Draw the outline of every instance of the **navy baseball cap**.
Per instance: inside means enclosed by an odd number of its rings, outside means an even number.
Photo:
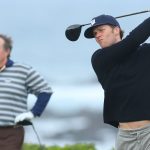
[[[85,30],[84,35],[86,38],[94,38],[93,31],[93,30],[96,26],[105,25],[109,25],[118,26],[120,29],[120,26],[118,22],[114,17],[109,15],[103,15],[105,14],[98,16],[92,19],[91,22],[91,27],[89,27],[89,28]]]

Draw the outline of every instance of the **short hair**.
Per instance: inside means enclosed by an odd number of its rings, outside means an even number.
[[[12,45],[13,43],[11,37],[9,37],[3,34],[0,34],[0,38],[2,38],[3,39],[5,43],[4,44],[4,48],[5,50],[8,49],[11,51],[13,47]],[[10,53],[8,56],[9,59],[10,55]]]
[[[122,39],[124,35],[124,31],[120,28],[120,38]],[[114,28],[119,26],[108,25],[111,26],[113,28]]]
[[[122,39],[124,35],[124,32],[121,28],[120,30],[120,38]]]
[[[4,48],[6,49],[10,49],[11,52],[12,48],[12,41],[11,37],[9,37],[3,34],[0,34],[0,38],[1,38],[5,41]]]

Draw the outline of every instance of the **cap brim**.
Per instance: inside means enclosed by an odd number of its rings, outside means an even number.
[[[90,27],[86,29],[84,33],[84,36],[87,38],[94,38],[93,31],[93,27]]]
[[[85,37],[91,39],[89,38],[94,38],[93,31],[94,28],[98,26],[105,25],[110,25],[108,24],[113,25],[115,24],[112,24],[108,22],[109,23],[106,22],[104,23],[95,24],[95,25],[90,27],[85,30],[84,35]],[[120,29],[120,25],[119,24],[117,25],[114,26],[118,26]]]
[[[85,30],[84,35],[86,38],[94,38],[93,31],[94,28],[98,26],[102,25],[104,24],[95,24],[95,25],[90,27]]]

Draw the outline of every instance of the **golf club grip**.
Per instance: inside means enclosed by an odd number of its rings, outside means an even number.
[[[138,12],[125,15],[123,15],[115,17],[116,19],[125,17],[135,15],[143,13],[150,12],[150,10],[146,10],[144,11]]]
[[[18,121],[17,125],[21,125],[25,126],[32,125],[32,124],[33,123],[28,120],[24,120],[19,122]]]

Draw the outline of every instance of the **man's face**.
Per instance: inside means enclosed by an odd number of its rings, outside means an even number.
[[[6,60],[10,52],[9,48],[8,50],[4,48],[5,41],[1,38],[0,39],[0,63]]]
[[[93,33],[96,40],[99,45],[103,48],[110,46],[114,44],[118,41],[119,29],[118,27],[112,27],[109,25],[103,25],[99,26],[93,29]]]

